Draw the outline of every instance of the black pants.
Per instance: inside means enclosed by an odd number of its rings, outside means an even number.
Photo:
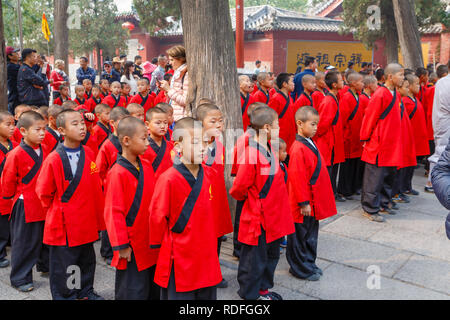
[[[41,257],[43,237],[44,221],[29,223],[25,223],[25,217],[24,204],[22,199],[18,199],[12,210],[10,224],[11,246],[11,269],[10,280],[12,286],[17,287],[27,284],[33,283],[32,273],[32,269],[35,264],[38,264],[44,266],[48,265],[48,261],[45,261],[45,255]]]
[[[361,202],[363,208],[367,213],[374,214],[378,213],[383,208],[388,208],[390,203],[391,203],[392,191],[394,185],[396,172],[397,171],[395,167],[380,167],[377,165],[366,163],[364,173]]]
[[[433,155],[435,152],[435,141],[433,140],[429,140],[429,143],[430,155]],[[424,167],[426,171],[429,171],[430,167],[430,163],[427,159]]]
[[[175,279],[174,270],[172,266],[172,268],[168,284],[168,288],[161,288],[161,300],[217,300],[217,287],[215,286],[203,288],[187,292],[176,292]]]
[[[233,251],[233,255],[239,258],[240,256],[241,243],[238,240],[239,225],[242,209],[245,201],[237,201],[236,207],[236,211],[234,224],[233,243],[234,248]]]
[[[7,255],[6,251],[6,247],[8,243],[10,235],[10,230],[9,215],[2,215],[4,216],[0,216],[0,260],[4,259]]]
[[[96,261],[95,253],[93,243],[89,243],[77,247],[59,246],[49,246],[50,260],[50,289],[54,300],[73,300],[86,298],[93,290]]]
[[[334,194],[336,195],[337,187],[337,178],[339,170],[340,164],[334,164],[334,165],[327,167],[327,168],[330,178]]]
[[[412,187],[412,180],[414,172],[415,167],[405,167],[407,168],[402,168],[397,171],[393,188],[392,192],[392,196],[393,196],[410,191],[411,191]]]
[[[357,193],[357,191],[361,190],[364,171],[364,161],[363,163],[359,157],[354,159],[346,159],[345,163],[341,164],[339,172],[338,193],[343,196],[348,197],[353,195]]]
[[[257,247],[244,244],[241,244],[241,253],[239,262],[237,279],[240,287],[238,293],[241,298],[247,300],[255,300],[260,296],[259,291],[269,289],[274,286],[274,273],[280,257],[280,245],[282,238],[279,239],[268,244],[266,241],[265,231],[263,230],[259,238]]]
[[[138,271],[134,254],[132,252],[131,261],[127,265],[127,270],[116,270],[115,283],[115,300],[160,300],[160,287],[154,283],[154,278],[156,266],[153,266],[145,270]]]
[[[101,234],[101,244],[100,253],[103,258],[108,259],[112,259],[113,257],[113,251],[110,242],[109,237],[107,231],[102,231]]]
[[[296,232],[288,236],[286,255],[287,260],[290,266],[290,272],[296,277],[304,279],[312,275],[317,272],[318,268],[315,262],[317,257],[317,250],[319,226],[319,221],[312,217],[304,217],[303,223],[296,223],[295,228]]]

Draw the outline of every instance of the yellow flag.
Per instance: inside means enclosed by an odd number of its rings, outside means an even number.
[[[44,12],[42,19],[42,31],[46,40],[47,40],[49,43],[50,39],[51,31],[50,33],[48,22],[46,18],[45,14]]]

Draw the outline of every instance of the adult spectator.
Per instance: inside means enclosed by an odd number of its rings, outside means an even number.
[[[7,63],[7,77],[8,99],[8,111],[12,114],[14,114],[14,110],[17,105],[19,105],[19,97],[17,87],[17,78],[20,67],[19,61],[20,57],[18,53],[21,50],[11,47],[6,47]]]
[[[432,113],[432,122],[434,131],[435,145],[435,153],[428,159],[430,163],[430,167],[429,171],[431,172],[446,148],[450,135],[450,74],[438,80],[435,86],[435,92]],[[450,68],[450,61],[449,66]]]
[[[76,76],[78,80],[78,85],[82,85],[84,80],[87,79],[91,80],[91,81],[94,86],[96,77],[96,71],[92,68],[88,66],[88,58],[84,57],[80,57],[80,67],[76,72]]]
[[[118,73],[114,68],[113,70],[112,64],[110,61],[106,61],[104,64],[104,69],[101,75],[101,79],[106,79],[108,80],[110,84],[117,81],[118,82],[120,82],[120,73]]]
[[[114,57],[112,63],[113,70],[114,70],[121,76],[123,73],[122,67],[122,63],[119,57]]]
[[[65,72],[65,62],[62,60],[56,60],[55,63],[55,70],[53,70],[50,76],[50,79],[53,80],[52,86],[53,90],[53,100],[57,99],[60,95],[60,94],[59,90],[61,85],[69,85],[69,79],[66,73]]]
[[[174,74],[170,84],[166,81],[161,81],[161,89],[165,91],[167,96],[169,99],[174,111],[173,115],[175,122],[186,116],[189,116],[189,113],[186,109],[186,102],[188,93],[189,83],[188,71],[186,61],[186,57],[185,48],[180,45],[170,48],[167,52],[169,57],[169,61],[174,70]]]
[[[346,70],[345,71],[346,74],[349,70],[354,70],[354,63],[353,61],[349,61],[348,64],[348,66]]]
[[[47,61],[45,56],[43,55],[38,55],[37,58],[37,62],[33,69],[36,73],[38,75],[46,82],[50,83],[54,82],[50,79],[51,72],[51,68]],[[50,101],[50,86],[46,85],[43,89],[46,100],[46,103],[42,105],[48,106]]]
[[[295,90],[291,94],[294,101],[301,95],[304,90],[302,83],[302,79],[304,75],[309,74],[313,76],[315,76],[315,72],[317,68],[317,65],[316,58],[311,56],[307,56],[305,59],[305,67],[304,71],[298,74],[294,77]]]
[[[450,138],[447,145],[445,150],[442,154],[439,160],[431,172],[431,179],[434,191],[436,196],[441,203],[446,209],[450,210]],[[446,228],[447,236],[450,240],[450,213],[446,220]]]
[[[24,49],[22,52],[22,59],[23,63],[18,72],[17,85],[20,103],[23,104],[30,105],[41,106],[46,104],[46,99],[44,89],[45,86],[48,86],[49,81],[43,81],[45,80],[32,69],[37,63],[37,52],[32,49]]]
[[[261,72],[266,72],[266,68],[263,68],[262,70],[261,65],[262,67],[261,62],[262,61],[258,60],[255,62],[256,68],[254,71],[254,74],[258,75]]]
[[[149,83],[151,83],[152,74],[157,67],[153,62],[154,62],[155,58],[150,62],[151,61],[145,61],[147,62],[143,63],[143,69],[144,77],[148,79]],[[156,60],[157,62],[157,59]]]
[[[139,80],[139,77],[135,76],[134,73],[135,69],[134,64],[132,61],[127,61],[124,66],[124,73],[122,76],[120,80],[121,83],[125,83],[129,84],[131,89],[130,94],[133,96],[137,94],[138,92],[137,84],[137,80]]]
[[[158,58],[158,66],[153,72],[151,76],[151,80],[150,87],[151,92],[156,92],[158,88],[157,85],[157,81],[159,81],[160,82],[164,80],[165,68],[167,64],[167,59],[165,55],[160,55]]]
[[[135,75],[141,79],[142,77],[143,79],[143,68],[141,67],[142,63],[142,57],[138,55],[136,55],[134,61],[134,65],[135,69],[134,74]]]

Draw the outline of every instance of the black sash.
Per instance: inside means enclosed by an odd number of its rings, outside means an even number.
[[[303,144],[315,154],[317,158],[317,162],[316,167],[310,180],[310,185],[315,185],[321,171],[321,166],[322,166],[321,162],[321,158],[318,149],[313,147],[310,142],[303,137],[296,135],[296,140]]]
[[[154,140],[149,137],[148,139],[150,143],[150,146],[157,155],[152,164],[152,165],[154,172],[156,172],[160,165],[165,155],[167,146],[165,139],[162,139],[162,143],[160,147],[154,141]]]
[[[242,98],[243,100],[244,98],[244,103],[241,109],[242,113],[243,116],[247,108],[248,103],[250,98],[250,94],[247,94],[247,97],[243,97],[245,96],[241,93],[240,94]]]
[[[106,93],[101,91],[100,90],[101,94],[102,96],[103,94],[103,98],[106,98],[109,94],[107,91]]]
[[[87,100],[91,98],[92,96],[92,89],[89,93],[85,92],[85,93],[87,97],[85,100]]]
[[[396,101],[396,97],[397,93],[396,89],[394,89],[394,93],[393,98],[391,102],[384,112],[380,115],[380,119],[385,119],[389,114],[394,106]],[[387,88],[383,86],[383,87],[387,89]]]
[[[168,131],[167,131],[164,137],[165,137],[166,140],[169,141],[171,140],[170,132]]]
[[[105,125],[100,122],[97,123],[100,128],[106,133],[107,136],[108,137],[104,139],[99,145],[99,150],[103,144],[107,139],[111,133],[111,130],[106,127]]]
[[[282,92],[278,90],[276,91],[283,96],[286,100],[287,101],[282,111],[279,116],[279,120],[280,118],[281,120],[287,111],[289,107],[290,103],[290,97],[288,97]]]
[[[49,127],[46,127],[46,131],[50,133],[54,138],[57,142],[56,144],[51,151],[53,152],[56,148],[59,143],[63,141],[62,137],[57,135],[55,131]]]
[[[97,105],[101,103],[102,99],[100,97],[98,100],[94,97],[92,98],[93,100],[96,104]]]
[[[61,198],[61,203],[68,203],[78,187],[80,183],[83,174],[85,162],[85,152],[83,147],[81,145],[80,152],[80,158],[78,162],[77,169],[75,173],[75,177],[73,176],[71,168],[69,159],[68,158],[67,153],[62,144],[59,144],[56,149],[56,151],[59,155],[62,161],[64,170],[64,174],[65,180],[70,181],[69,185],[63,194]]]
[[[133,200],[132,204],[127,214],[126,219],[126,223],[128,227],[133,227],[134,223],[140,209],[143,197],[144,185],[144,170],[141,162],[138,156],[137,160],[139,165],[139,170],[125,158],[119,154],[117,158],[117,164],[121,166],[130,172],[138,181],[136,191]]]
[[[260,91],[264,94],[266,98],[266,102],[264,103],[268,104],[270,99],[270,96],[269,91],[267,94],[265,93],[264,92],[260,87],[259,90]]]
[[[405,108],[404,107],[403,101],[400,102],[401,114],[401,120],[403,117]]]
[[[3,171],[4,167],[4,166],[6,162],[6,154],[10,152],[13,148],[13,146],[12,142],[8,139],[7,141],[8,145],[8,148],[7,148],[2,144],[0,142],[0,151],[4,153],[5,156],[1,164],[0,165],[0,177]]]
[[[355,116],[357,112],[359,107],[360,99],[355,96],[352,91],[349,90],[349,91],[352,95],[356,101],[357,103],[350,116],[348,119],[349,121],[353,120],[353,119]]]
[[[328,96],[332,96],[335,101],[337,106],[337,111],[332,123],[333,127],[334,126],[337,124],[339,117],[339,103],[337,99],[333,94],[329,92],[329,93],[325,94]]]
[[[364,92],[362,92],[362,95],[366,96],[369,100],[371,98]]]
[[[39,148],[40,150],[40,155],[38,156],[34,150],[28,145],[23,141],[20,144],[20,145],[28,155],[32,158],[35,163],[29,172],[22,179],[22,183],[26,185],[30,183],[36,175],[40,169],[43,161],[43,153],[41,145]]]
[[[310,106],[313,106],[313,101],[311,97],[309,96],[304,92],[303,91],[301,95],[303,95],[309,100],[310,104]]]
[[[204,175],[202,166],[200,165],[197,179],[196,180],[186,167],[182,164],[177,164],[173,166],[188,182],[192,189],[187,199],[186,200],[179,217],[171,230],[175,233],[182,233],[188,223],[195,206],[197,200],[200,194],[202,188]]]
[[[120,102],[121,95],[119,94],[118,98],[116,99],[114,95],[112,95],[110,96],[114,99],[115,103],[113,107],[113,108],[117,106],[118,106],[118,105]]]
[[[417,110],[418,106],[418,104],[417,99],[414,99],[414,101],[411,97],[407,97],[410,99],[415,102],[415,106],[413,110],[409,116],[409,117],[411,120],[414,116]]]
[[[144,98],[141,94],[140,92],[139,95],[140,96],[142,100],[140,104],[143,108],[144,107],[149,97],[149,94]]]
[[[79,105],[84,105],[86,100],[85,101],[84,97],[82,101],[78,98],[75,99],[81,104]]]
[[[90,138],[90,133],[91,132],[87,131],[85,138],[81,143],[84,145],[86,145],[88,142]]]
[[[260,199],[265,199],[267,196],[271,188],[274,178],[276,171],[276,164],[277,166],[276,160],[273,155],[273,154],[263,148],[260,144],[255,141],[251,139],[249,141],[249,146],[254,148],[258,150],[270,163],[270,171],[268,175],[268,177],[264,185],[259,194]]]

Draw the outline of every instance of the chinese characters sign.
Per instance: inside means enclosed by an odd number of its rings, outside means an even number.
[[[326,66],[331,65],[342,71],[346,71],[349,62],[354,62],[354,69],[359,72],[362,62],[372,62],[373,50],[367,50],[362,43],[354,42],[342,42],[320,41],[288,41],[287,58],[287,72],[294,73],[299,65],[304,69],[304,61],[307,56],[311,56],[315,57],[318,64],[318,70],[323,71]]]

